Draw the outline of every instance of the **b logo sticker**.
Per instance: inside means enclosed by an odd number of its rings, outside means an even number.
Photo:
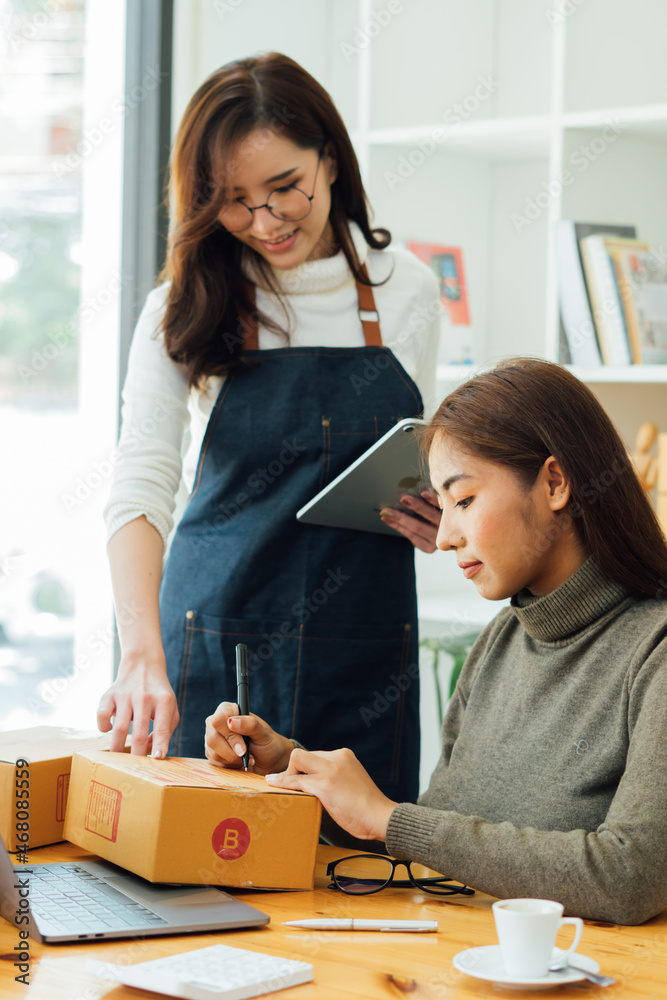
[[[212,845],[216,855],[225,860],[230,861],[238,859],[245,853],[250,843],[250,831],[246,823],[238,818],[230,818],[221,822],[214,830],[212,836]]]

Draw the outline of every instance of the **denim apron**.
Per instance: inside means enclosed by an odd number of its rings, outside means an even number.
[[[402,537],[304,524],[296,520],[295,513],[400,419],[422,414],[420,391],[390,350],[383,347],[371,287],[358,283],[359,313],[364,329],[364,348],[281,348],[258,351],[256,320],[245,317],[244,366],[225,379],[209,420],[188,505],[174,535],[160,593],[161,622],[169,679],[177,697],[181,720],[170,745],[170,754],[203,757],[205,720],[222,700],[236,702],[235,645],[248,645],[250,709],[283,735],[295,738],[310,749],[351,748],[385,794],[399,801],[415,801],[418,792],[419,732],[418,636],[413,545]]]

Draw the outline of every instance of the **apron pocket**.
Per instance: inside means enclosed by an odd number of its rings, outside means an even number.
[[[238,643],[246,643],[248,650],[250,711],[264,719],[277,732],[290,737],[293,723],[300,632],[298,624],[284,620],[260,619],[256,620],[217,616],[197,611],[186,622],[178,695],[179,709],[183,715],[198,714],[204,720],[221,701],[237,701],[235,648]]]
[[[322,456],[320,474],[320,489],[325,487],[369,448],[394,425],[398,417],[390,419],[372,415],[363,419],[345,418],[322,415]]]

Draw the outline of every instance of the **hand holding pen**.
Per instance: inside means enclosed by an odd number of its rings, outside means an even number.
[[[241,643],[237,648],[237,695],[238,703],[222,702],[206,720],[205,755],[210,762],[221,767],[238,768],[243,760],[246,769],[260,775],[284,771],[288,766],[294,746],[293,742],[274,731],[265,721],[249,712],[247,658],[247,648]]]

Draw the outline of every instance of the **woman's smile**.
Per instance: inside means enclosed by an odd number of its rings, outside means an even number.
[[[274,238],[270,240],[266,240],[257,238],[257,242],[270,253],[276,253],[285,252],[293,247],[299,233],[298,228],[279,237]]]

